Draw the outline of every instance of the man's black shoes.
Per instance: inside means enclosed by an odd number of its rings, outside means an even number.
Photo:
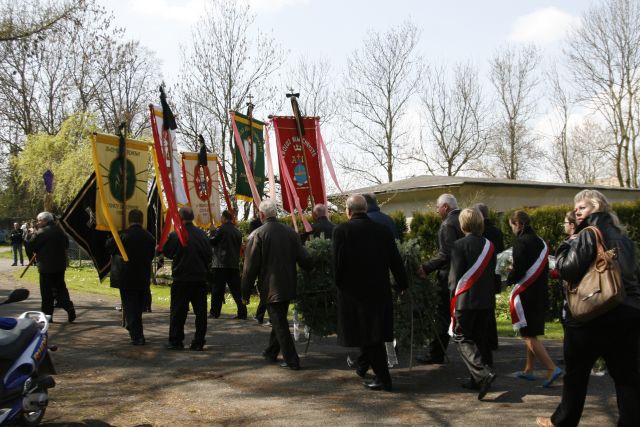
[[[277,356],[278,355],[274,356],[266,352],[262,352],[262,354],[261,354],[264,359],[269,362],[274,363],[277,361]]]
[[[359,377],[364,378],[366,377],[366,372],[367,374],[368,369],[364,369],[358,366],[358,364],[350,358],[348,354],[346,362],[348,367],[355,370],[356,373]]]
[[[478,400],[482,400],[485,396],[489,390],[492,383],[495,379],[496,378],[496,374],[492,372],[487,376],[480,382],[479,387]]]
[[[181,351],[184,349],[184,345],[182,344],[177,344],[169,343],[166,347],[167,350],[180,351]]]
[[[376,377],[372,382],[366,383],[368,382],[363,382],[363,385],[370,390],[372,390],[377,391],[382,390],[390,392],[392,391],[392,384],[390,383],[384,383],[379,380]]]
[[[439,359],[433,358],[430,356],[425,356],[419,355],[415,357],[416,362],[420,363],[421,364],[442,364],[444,363],[444,359]]]
[[[67,311],[68,317],[68,322],[71,323],[76,319],[76,312],[74,308],[72,307]]]
[[[131,344],[137,346],[142,346],[146,344],[146,342],[145,338],[139,338],[137,339],[133,339],[131,340]]]
[[[282,362],[279,366],[282,368],[288,368],[292,370],[300,370],[300,366],[298,362],[298,364],[290,364],[286,362]]]
[[[191,351],[204,351],[204,345],[202,344],[191,344],[189,348],[190,348]]]
[[[461,383],[461,387],[470,390],[479,390],[480,388],[479,384],[476,382],[475,382],[471,377],[467,382]]]

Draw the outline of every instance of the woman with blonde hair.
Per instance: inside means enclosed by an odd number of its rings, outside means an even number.
[[[454,243],[451,254],[451,266],[449,274],[449,289],[453,295],[450,306],[451,312],[451,324],[449,333],[452,337],[471,376],[470,381],[461,385],[466,388],[478,390],[478,400],[485,396],[496,376],[492,368],[493,362],[490,341],[490,320],[495,307],[495,275],[496,255],[493,243],[483,237],[484,219],[480,211],[476,209],[463,209],[459,216],[460,227],[465,236]]]
[[[625,234],[616,215],[612,210],[606,197],[600,191],[587,189],[580,192],[574,197],[577,225],[575,238],[562,243],[556,254],[556,266],[562,279],[572,284],[578,284],[595,259],[597,252],[597,244],[595,232],[586,228],[592,226],[602,232],[605,248],[615,250],[616,257],[625,291],[625,298],[621,303],[609,311],[589,321],[580,322],[571,317],[571,312],[567,313],[564,323],[564,356],[566,367],[561,402],[551,418],[537,418],[538,426],[577,426],[582,415],[590,373],[595,361],[600,357],[604,358],[609,372],[614,381],[619,412],[618,426],[640,426],[640,371],[638,367],[640,343],[640,288],[636,262],[635,245]]]
[[[510,310],[514,329],[518,329],[526,345],[526,363],[524,369],[515,375],[519,378],[532,381],[537,379],[533,372],[536,358],[545,366],[548,372],[546,378],[543,383],[543,387],[548,387],[562,375],[562,370],[552,361],[543,345],[536,337],[544,335],[545,319],[548,308],[548,248],[545,242],[537,235],[532,227],[529,215],[525,212],[520,210],[514,212],[509,219],[509,223],[516,238],[513,243],[513,267],[507,278],[507,284],[513,285],[510,300]]]

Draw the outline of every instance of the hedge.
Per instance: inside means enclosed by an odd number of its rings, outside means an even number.
[[[397,243],[409,281],[409,290],[403,295],[398,294],[393,286],[394,316],[394,333],[399,347],[405,349],[410,347],[412,340],[414,346],[422,347],[433,338],[435,329],[434,320],[437,286],[434,280],[423,280],[418,277],[417,273],[422,257],[417,240],[414,239]],[[313,334],[323,336],[335,334],[337,326],[337,310],[336,299],[337,291],[334,280],[330,240],[319,238],[311,238],[306,243],[306,247],[313,260],[314,268],[309,272],[299,269],[298,274],[298,298],[295,304],[296,308]]]
[[[539,236],[543,238],[549,246],[552,254],[559,245],[565,238],[563,223],[566,212],[572,209],[572,205],[557,205],[535,208],[522,208],[531,218],[533,227]],[[441,221],[436,213],[428,212],[414,212],[408,237],[417,238],[420,243],[425,259],[437,251],[437,232]],[[617,203],[612,204],[612,208],[616,212],[628,235],[636,243],[640,238],[640,201]],[[547,315],[547,319],[558,319],[561,313],[563,296],[562,291],[562,286],[560,281],[550,279],[549,286],[549,309]],[[515,237],[508,223],[508,218],[516,209],[512,209],[502,214],[491,213],[491,217],[504,234],[505,248],[510,248]],[[636,250],[636,256],[640,258],[640,253]]]

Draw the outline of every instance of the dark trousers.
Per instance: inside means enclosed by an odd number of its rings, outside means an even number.
[[[439,299],[436,313],[437,331],[436,329],[437,338],[430,343],[430,359],[437,361],[443,361],[450,338],[448,331],[450,320],[450,294],[448,290],[444,291],[439,291],[438,294]]]
[[[456,310],[455,317],[456,321],[454,329],[453,340],[457,345],[460,354],[473,380],[478,384],[491,373],[491,368],[493,361],[489,341],[489,337],[491,332],[488,328],[492,314],[490,310]]]
[[[170,318],[169,339],[170,344],[177,345],[182,345],[184,340],[184,327],[187,315],[190,302],[195,315],[195,333],[191,345],[200,346],[205,344],[205,338],[207,327],[207,313],[206,286],[205,282],[182,283],[178,282],[174,282],[171,288]]]
[[[366,372],[370,366],[371,367],[376,377],[385,385],[391,385],[392,383],[389,371],[385,343],[380,343],[372,345],[360,347],[360,355],[357,357],[356,362],[357,370],[361,372]]]
[[[264,320],[264,316],[267,309],[267,305],[266,302],[264,302],[262,298],[260,298],[258,308],[257,306],[255,317],[261,324]]]
[[[14,263],[15,264],[17,264],[18,252],[19,254],[20,263],[23,265],[24,263],[22,247],[22,243],[16,243],[18,244],[11,243],[13,255]]]
[[[491,350],[498,350],[498,336],[497,323],[495,311],[493,309],[491,315],[489,319],[488,330],[489,335],[488,336],[488,342]]]
[[[53,315],[54,309],[54,298],[57,302],[57,306],[64,308],[68,313],[75,308],[74,307],[64,280],[65,271],[53,273],[44,273],[40,272],[39,277],[41,297],[42,298],[41,307],[41,311],[48,315]]]
[[[640,368],[638,364],[638,353],[640,345],[640,319],[636,318],[607,324],[598,324],[597,320],[585,327],[565,327],[564,346],[565,374],[563,380],[562,400],[551,418],[556,427],[577,426],[582,414],[591,370],[598,357],[603,357],[615,385],[619,413],[618,426],[640,426]]]
[[[266,304],[272,328],[268,347],[265,349],[264,354],[274,359],[281,353],[285,362],[291,365],[299,365],[299,357],[297,353],[289,327],[287,316],[288,313],[289,301],[270,303]]]
[[[129,332],[131,340],[136,340],[144,338],[142,319],[142,314],[144,310],[146,293],[149,291],[145,289],[120,289],[120,293],[122,304],[122,309],[125,327]]]
[[[224,301],[226,286],[228,286],[232,296],[237,306],[237,316],[240,318],[247,318],[247,310],[242,301],[240,283],[240,275],[238,269],[217,268],[213,270],[212,296],[210,313],[215,317],[219,316],[221,312],[221,308]]]

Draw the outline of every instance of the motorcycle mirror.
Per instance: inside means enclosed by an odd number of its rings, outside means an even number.
[[[28,289],[20,288],[21,289],[16,289],[11,292],[7,298],[2,304],[6,304],[23,301],[29,297],[29,291]]]

